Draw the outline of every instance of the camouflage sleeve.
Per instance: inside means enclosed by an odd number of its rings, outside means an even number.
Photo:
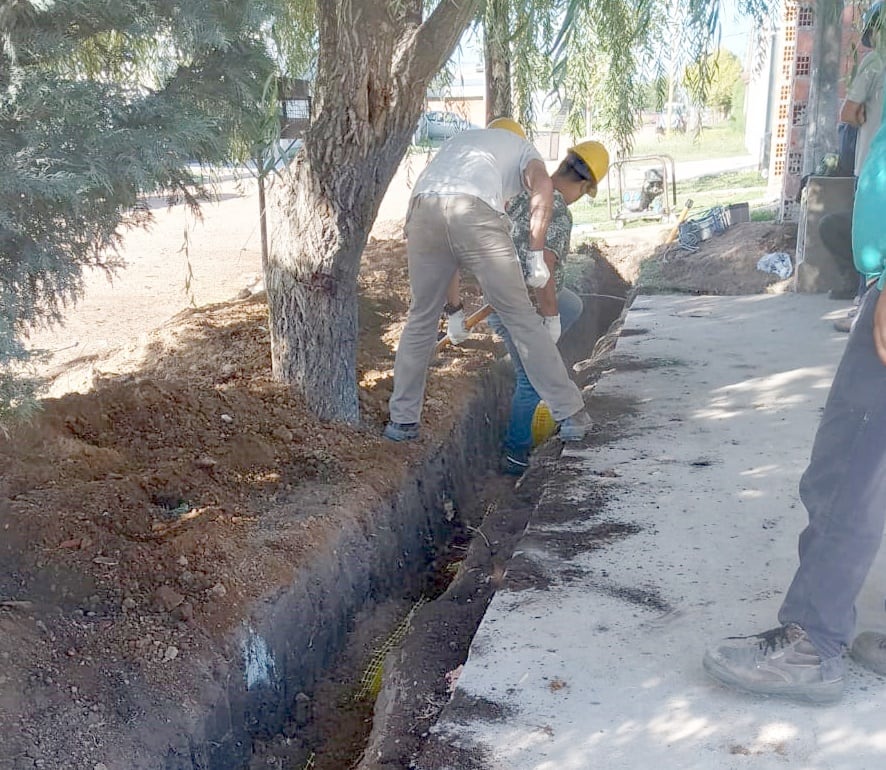
[[[573,222],[571,213],[563,199],[559,194],[555,194],[553,214],[547,231],[545,248],[553,253],[559,262],[563,262],[568,254],[570,243],[571,231]]]
[[[558,260],[564,259],[568,253],[572,224],[572,216],[561,195],[555,191],[552,217],[546,235],[545,248],[553,252]],[[529,227],[530,215],[529,194],[524,192],[508,202],[506,210],[513,226],[512,235],[516,250],[521,262],[525,262],[529,246]]]
[[[565,275],[563,267],[569,251],[571,232],[573,222],[571,213],[559,192],[555,192],[552,218],[547,231],[545,247],[555,255],[557,262],[554,272],[555,283],[558,289],[562,288]],[[512,236],[517,254],[525,275],[528,271],[527,262],[529,247],[529,231],[530,209],[528,193],[522,193],[507,203],[506,211],[512,222]]]

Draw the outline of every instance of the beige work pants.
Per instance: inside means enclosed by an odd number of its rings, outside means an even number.
[[[408,268],[412,298],[407,320],[396,354],[393,393],[389,403],[391,421],[398,423],[417,423],[420,419],[429,362],[435,346],[439,319],[445,302],[448,285],[459,266],[469,269],[477,278],[487,302],[491,304],[509,333],[531,383],[559,422],[585,407],[581,394],[569,376],[558,349],[550,337],[529,298],[511,236],[511,224],[508,218],[472,195],[420,196],[412,201],[406,224]]]

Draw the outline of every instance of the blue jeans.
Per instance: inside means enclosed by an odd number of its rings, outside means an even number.
[[[855,624],[855,602],[881,544],[886,508],[886,367],[878,358],[873,339],[873,316],[881,292],[874,287],[866,292],[834,378],[814,441],[810,462],[800,482],[800,496],[810,520],[799,539],[799,565],[779,613],[780,623],[796,623],[803,627],[822,658],[837,666],[841,652],[850,643]]]
[[[511,414],[504,442],[504,451],[516,454],[520,458],[527,456],[533,447],[531,426],[534,413],[540,398],[525,372],[521,359],[506,328],[497,314],[493,313],[487,320],[488,325],[503,339],[509,353],[515,374],[515,386],[512,401]],[[569,289],[564,288],[557,293],[562,335],[579,319],[583,310],[583,303],[580,297]]]

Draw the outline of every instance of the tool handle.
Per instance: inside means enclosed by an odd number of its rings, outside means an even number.
[[[667,244],[672,243],[676,238],[679,231],[679,227],[686,219],[693,205],[693,200],[688,198],[674,226],[670,232],[665,242]]]
[[[476,325],[487,318],[493,311],[492,305],[486,304],[470,315],[465,320],[465,328],[469,330]],[[450,344],[449,334],[447,334],[436,343],[435,354],[438,354]]]

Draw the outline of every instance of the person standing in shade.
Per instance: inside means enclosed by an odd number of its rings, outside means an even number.
[[[509,120],[512,125],[465,131],[446,141],[415,183],[406,220],[407,256],[412,299],[395,358],[393,393],[389,402],[390,418],[383,435],[394,442],[418,439],[428,365],[435,346],[439,318],[445,303],[448,288],[459,267],[470,270],[476,277],[488,302],[495,308],[521,357],[529,380],[547,402],[565,440],[581,440],[591,425],[581,393],[569,376],[552,336],[530,301],[526,286],[543,287],[551,276],[544,259],[544,243],[553,205],[553,185],[539,153],[526,139],[519,125]],[[525,278],[515,251],[504,203],[524,191],[529,195],[529,275]]]

